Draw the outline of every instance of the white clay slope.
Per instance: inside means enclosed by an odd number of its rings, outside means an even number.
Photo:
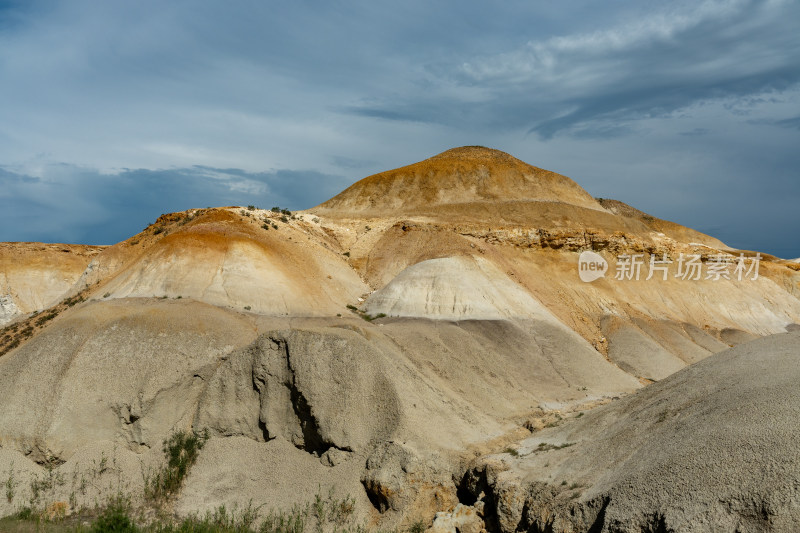
[[[540,320],[551,323],[561,323],[543,305],[489,261],[479,257],[448,257],[423,261],[405,269],[388,284],[370,296],[364,308],[370,314],[383,314],[394,316],[457,320],[473,319],[490,320],[519,318]]]

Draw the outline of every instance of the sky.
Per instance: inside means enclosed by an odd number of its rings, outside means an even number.
[[[709,233],[734,247],[761,251],[788,258],[800,257],[800,2],[773,0],[687,1],[659,2],[647,0],[569,1],[297,1],[0,0],[0,240],[112,244],[137,233],[163,213],[197,207],[240,205],[302,209],[316,205],[367,175],[413,163],[459,145],[482,145],[502,150],[531,164],[569,176],[595,196],[621,200],[653,215]]]

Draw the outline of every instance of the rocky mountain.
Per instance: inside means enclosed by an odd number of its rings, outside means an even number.
[[[18,469],[17,479],[31,479],[56,464],[66,476],[111,455],[133,491],[142,489],[141,471],[157,459],[161,442],[176,429],[208,430],[211,436],[174,507],[183,513],[250,501],[283,509],[328,489],[354,496],[359,516],[375,527],[403,526],[451,510],[460,501],[471,506],[484,490],[488,527],[540,531],[548,521],[501,512],[500,485],[486,474],[498,460],[515,473],[516,502],[535,502],[543,515],[561,517],[576,509],[586,520],[557,519],[567,532],[591,523],[616,532],[626,508],[601,503],[623,485],[618,463],[600,465],[594,478],[579,467],[551,480],[527,455],[512,464],[491,454],[512,445],[521,450],[539,446],[540,429],[602,404],[581,420],[617,419],[618,427],[638,428],[629,413],[659,389],[678,414],[696,381],[668,387],[698,367],[708,369],[696,379],[719,386],[714,373],[727,372],[752,345],[766,354],[795,347],[797,337],[782,333],[800,323],[800,265],[767,255],[730,249],[718,240],[612,200],[593,198],[568,177],[531,166],[501,152],[477,146],[453,149],[416,164],[365,178],[330,200],[303,213],[235,206],[167,214],[139,234],[107,248],[11,243],[0,244],[0,326],[0,473]],[[549,487],[563,478],[585,489],[569,503],[530,496],[533,485]],[[617,436],[583,422],[575,426],[570,455]],[[637,507],[647,520],[665,510],[671,488]],[[728,479],[744,487],[734,497],[773,497],[741,476]],[[581,280],[582,263],[606,266],[592,282]],[[694,427],[719,414],[710,407],[691,414]],[[742,366],[736,379],[744,382],[756,367]],[[593,509],[621,518],[606,524]],[[11,513],[16,503],[2,500],[0,513]],[[743,445],[732,438],[713,450]],[[631,440],[631,453],[648,443]],[[781,341],[753,340],[777,334]],[[67,501],[68,485],[56,495]],[[651,435],[650,427],[629,430]],[[19,498],[29,497],[22,481]]]

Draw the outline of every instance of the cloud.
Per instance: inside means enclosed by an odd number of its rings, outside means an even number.
[[[800,243],[786,229],[800,221],[785,204],[800,195],[793,183],[800,163],[797,112],[800,101],[800,37],[796,29],[800,4],[791,1],[753,0],[654,3],[637,1],[548,3],[513,0],[492,3],[412,0],[392,5],[356,0],[324,4],[195,0],[119,2],[80,0],[0,2],[0,218],[0,238],[112,242],[140,229],[163,212],[210,205],[262,203],[309,208],[366,175],[409,164],[455,146],[478,144],[499,148],[533,164],[569,175],[595,195],[620,198],[655,215],[702,228],[725,228],[750,248],[769,246],[772,252],[800,257]],[[746,224],[733,213],[752,213]]]
[[[32,241],[112,244],[125,239],[141,230],[163,213],[199,207],[230,205],[258,205],[262,207],[282,206],[293,210],[309,208],[327,199],[348,184],[348,180],[340,176],[323,174],[315,171],[279,170],[257,173],[251,173],[238,169],[220,169],[203,166],[160,170],[126,169],[114,174],[102,173],[94,169],[63,165],[51,165],[42,169],[42,177],[33,177],[0,166],[0,241]]]
[[[798,117],[786,118],[778,120],[774,120],[768,123],[773,124],[782,128],[789,128],[795,130],[800,130],[800,116],[796,116]]]
[[[687,131],[680,132],[679,135],[690,137],[697,137],[705,135],[709,133],[709,130],[706,128],[694,128],[694,129]]]
[[[547,140],[561,134],[584,136],[591,130],[614,130],[644,118],[667,116],[702,102],[727,100],[731,108],[752,98],[788,90],[800,83],[800,44],[793,21],[800,17],[800,7],[797,3],[740,1],[707,1],[697,5],[683,2],[608,28],[531,40],[515,50],[466,58],[449,69],[439,66],[434,70],[447,78],[426,95],[356,106],[352,112],[394,120],[436,120],[452,126],[477,125],[493,128],[522,128]],[[482,91],[485,100],[470,102],[475,108],[465,113],[462,100],[452,98],[451,84]]]

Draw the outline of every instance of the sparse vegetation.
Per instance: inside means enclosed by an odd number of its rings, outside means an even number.
[[[409,527],[408,532],[411,533],[424,533],[424,532],[427,528],[424,521],[420,519],[416,521]]]
[[[384,313],[380,313],[374,316],[367,313],[361,310],[357,307],[349,303],[346,307],[352,312],[360,317],[365,320],[370,322],[377,319],[386,317],[387,315]]]
[[[92,527],[91,531],[94,533],[137,533],[139,530],[131,516],[131,509],[130,500],[121,495],[113,497],[97,518]]]
[[[173,434],[163,445],[163,451],[167,460],[166,465],[146,480],[145,496],[148,501],[155,503],[162,503],[168,500],[177,493],[190,469],[197,459],[199,452],[203,447],[208,439],[207,429],[204,433],[179,431]]]
[[[134,507],[130,496],[118,491],[103,504],[96,504],[94,508],[76,509],[68,515],[65,502],[56,502],[47,507],[47,511],[40,511],[31,506],[25,507],[13,516],[0,520],[0,530],[17,532],[134,533],[314,533],[326,531],[365,533],[367,528],[357,523],[354,514],[356,501],[350,496],[337,498],[332,487],[325,497],[319,491],[314,499],[301,504],[295,504],[290,510],[271,510],[263,513],[262,506],[256,506],[251,502],[242,508],[235,504],[231,508],[221,505],[212,511],[180,517],[161,511],[154,514]],[[409,531],[424,531],[424,523],[420,530],[413,527]]]
[[[52,310],[38,317],[35,323],[37,326],[41,326],[54,318],[59,314],[58,310]]]
[[[510,447],[506,447],[508,448],[505,448],[504,453],[506,453],[514,457],[520,456],[518,450],[515,449]]]
[[[8,503],[13,503],[15,495],[15,491],[17,483],[15,479],[14,470],[14,464],[12,461],[10,467],[8,474],[5,484],[5,495]]]
[[[566,448],[575,444],[573,443],[566,443],[559,445],[552,444],[543,442],[541,442],[538,446],[533,452],[534,453],[544,452],[552,450],[557,450]]]
[[[31,313],[28,317],[17,322],[6,326],[0,330],[0,356],[1,356],[20,346],[24,341],[32,337],[37,330],[43,327],[67,308],[82,302],[86,301],[88,286],[73,296],[65,299],[48,309]]]

